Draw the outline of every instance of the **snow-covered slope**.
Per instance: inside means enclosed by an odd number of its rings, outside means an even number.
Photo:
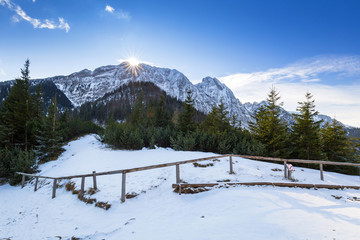
[[[121,175],[102,176],[97,178],[97,184],[100,191],[91,196],[99,201],[107,201],[113,206],[107,211],[79,201],[77,197],[64,189],[65,180],[61,182],[55,199],[51,199],[51,182],[41,180],[39,190],[33,193],[33,183],[27,183],[24,189],[7,185],[0,186],[0,239],[70,239],[74,236],[83,239],[173,239],[201,240],[214,239],[277,239],[358,239],[360,232],[360,202],[352,200],[360,198],[359,191],[346,189],[342,190],[279,188],[269,186],[216,188],[204,193],[179,195],[173,192],[171,184],[175,182],[175,167],[170,167],[127,174],[127,192],[139,193],[137,197],[128,200],[124,203],[120,203]],[[72,142],[65,146],[66,150],[57,161],[47,163],[39,167],[42,175],[58,176],[128,168],[211,156],[216,155],[211,153],[174,151],[170,149],[162,149],[134,151],[113,151],[97,141],[93,134]],[[195,168],[193,164],[181,165],[180,172],[182,180],[191,183],[215,182],[219,180],[242,181],[262,181],[287,182],[283,178],[282,165],[248,160],[240,158],[233,158],[235,175],[228,175],[229,162],[225,159],[220,161],[211,161],[215,166],[204,168]],[[360,185],[359,176],[350,176],[334,173],[324,172],[325,182],[319,180],[319,171],[305,168],[295,168],[294,176],[300,183],[319,183]],[[92,181],[87,179],[85,189],[92,187]],[[75,180],[77,189],[80,181]]]

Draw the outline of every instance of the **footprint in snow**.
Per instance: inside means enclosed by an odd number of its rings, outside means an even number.
[[[132,218],[128,220],[124,225],[127,225],[131,223],[131,221],[137,220],[134,218]]]

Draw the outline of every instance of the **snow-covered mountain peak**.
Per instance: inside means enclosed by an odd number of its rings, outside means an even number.
[[[195,85],[182,73],[175,69],[163,68],[141,63],[136,67],[137,74],[134,74],[134,68],[130,67],[126,61],[118,65],[109,65],[96,68],[92,71],[85,69],[67,76],[60,76],[44,79],[52,81],[68,98],[72,102],[74,106],[79,106],[86,102],[94,101],[115,90],[123,85],[133,81],[151,82],[163,90],[169,95],[176,98],[181,101],[185,100],[187,96],[187,91],[191,90],[194,101],[194,105],[196,109],[205,113],[209,113],[213,107],[219,105],[222,100],[229,113],[230,118],[233,114],[241,123],[242,127],[247,128],[250,121],[253,121],[252,115],[263,105],[266,104],[266,101],[242,104],[227,86],[216,78],[212,77],[204,77],[201,82]],[[291,123],[295,122],[293,116],[282,108],[281,116],[283,120]]]
[[[208,76],[204,78],[203,78],[201,83],[197,84],[200,85],[205,85],[216,86],[217,88],[221,90],[227,87],[226,86],[226,85],[220,82],[217,78],[213,78],[209,76]]]
[[[92,71],[91,71],[87,69],[84,69],[78,72],[73,73],[70,75],[68,76],[77,77],[75,76],[80,77],[86,77],[92,75]]]

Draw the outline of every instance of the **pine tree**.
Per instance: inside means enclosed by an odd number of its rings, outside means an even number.
[[[10,90],[9,94],[3,102],[3,105],[0,113],[1,131],[0,142],[2,146],[8,146],[12,147],[17,146],[21,147],[26,150],[30,149],[32,147],[29,141],[32,137],[31,135],[30,124],[32,117],[33,117],[31,109],[32,105],[32,99],[30,94],[29,85],[29,73],[30,73],[29,69],[30,61],[26,60],[24,65],[24,69],[21,69],[21,73],[22,75],[20,79],[16,79],[14,85]]]
[[[292,132],[294,139],[295,145],[294,143],[296,157],[303,159],[321,159],[320,127],[321,121],[317,121],[315,120],[318,113],[315,109],[315,100],[312,99],[313,96],[308,92],[305,94],[306,100],[303,102],[298,102],[299,106],[297,107],[297,111],[299,111],[299,114],[293,114],[295,121],[296,121],[292,128]]]
[[[344,162],[346,161],[351,162],[356,159],[356,150],[353,146],[351,140],[347,136],[347,132],[341,124],[337,120],[333,119],[333,120],[330,124],[328,123],[325,124],[324,128],[321,129],[321,134],[322,150],[327,160],[332,161],[339,161]]]
[[[60,134],[59,127],[59,123],[57,120],[57,100],[55,95],[53,100],[48,109],[47,117],[43,118],[43,122],[41,127],[39,131],[38,142],[37,152],[39,159],[43,161],[47,161],[52,160],[59,156],[59,155],[63,150],[61,146],[62,144],[62,138]]]
[[[155,105],[153,99],[151,99],[146,109],[146,126],[154,126],[155,122]]]
[[[171,125],[171,117],[168,111],[165,106],[165,97],[162,95],[161,94],[160,100],[157,107],[156,106],[155,115],[155,127],[165,127]]]
[[[276,89],[273,87],[268,95],[267,102],[265,106],[260,107],[253,117],[256,122],[250,122],[250,128],[256,139],[266,146],[266,154],[270,156],[279,157],[286,157],[290,154],[290,150],[287,145],[288,141],[288,134],[287,127],[286,123],[282,122],[280,116],[280,107],[282,103],[279,104],[280,96]]]
[[[179,117],[179,128],[182,132],[187,133],[191,131],[195,130],[196,126],[196,122],[194,120],[194,116],[195,118],[196,111],[194,107],[194,102],[191,90],[188,90],[187,93],[187,97],[183,105],[183,110]]]
[[[35,94],[32,95],[31,106],[31,115],[32,115],[30,123],[30,139],[29,141],[32,146],[36,146],[37,144],[37,137],[44,115],[44,108],[43,110],[44,104],[42,90],[40,85],[38,85],[36,89]]]
[[[211,111],[206,117],[204,121],[202,122],[201,127],[204,131],[211,133],[221,133],[227,131],[231,129],[230,121],[227,115],[229,113],[222,100],[221,100],[219,105],[218,107],[214,106]]]
[[[141,91],[138,95],[135,105],[133,109],[129,118],[129,123],[134,127],[136,127],[143,126],[144,122],[144,111],[143,96],[143,92]]]

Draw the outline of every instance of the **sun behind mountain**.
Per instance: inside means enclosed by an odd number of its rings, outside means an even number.
[[[132,57],[128,59],[127,58],[127,62],[128,62],[130,66],[135,67],[140,64],[140,62],[137,58],[133,57]]]

